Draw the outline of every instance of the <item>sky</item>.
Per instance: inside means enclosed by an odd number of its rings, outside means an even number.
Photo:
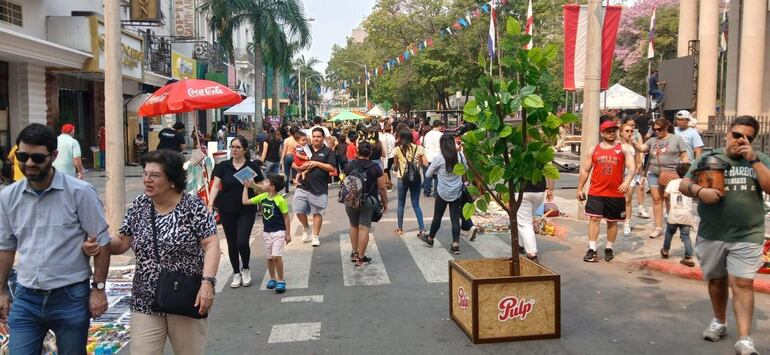
[[[324,73],[329,59],[330,59],[332,46],[336,44],[344,46],[353,29],[359,26],[362,22],[371,12],[376,0],[303,0],[306,15],[314,20],[311,23],[312,43],[310,48],[299,53],[307,58],[312,57],[318,58],[322,62],[316,68],[319,72]]]

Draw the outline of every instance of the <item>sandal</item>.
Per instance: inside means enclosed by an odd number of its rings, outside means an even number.
[[[372,259],[366,256],[361,256],[363,257],[359,257],[356,262],[356,266],[362,266],[365,264],[370,264],[372,261]]]
[[[397,236],[401,236],[403,234],[403,230],[399,228],[397,228],[394,230],[394,234]]]
[[[358,260],[358,253],[356,252],[352,252],[350,256],[351,262],[355,262],[354,263]]]
[[[278,281],[276,284],[275,288],[275,292],[281,294],[279,293],[284,293],[286,289],[286,282],[284,281]]]
[[[649,238],[652,239],[654,239],[661,236],[662,232],[662,228],[656,227],[654,231],[653,232],[649,234]]]
[[[266,287],[268,289],[275,289],[277,284],[276,280],[272,280],[272,279],[267,282]]]
[[[662,257],[662,258],[667,259],[669,256],[669,250],[665,249],[666,248],[662,248],[660,249],[660,253]]]

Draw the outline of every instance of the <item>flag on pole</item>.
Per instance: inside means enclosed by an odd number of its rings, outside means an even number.
[[[656,9],[654,4],[652,14],[650,21],[650,25],[648,39],[648,53],[647,58],[650,59],[654,58],[654,32],[656,17]]]
[[[496,52],[496,39],[495,35],[496,33],[495,28],[495,24],[496,14],[494,2],[491,2],[490,17],[490,22],[488,38],[488,50],[490,58],[493,60]]]
[[[721,31],[720,40],[720,52],[726,52],[727,50],[728,27],[729,27],[728,23],[727,14],[727,7],[726,5],[723,11],[723,14],[720,31]]]
[[[588,19],[588,11],[587,6],[571,5],[565,5],[563,9],[564,17],[564,89],[571,91],[583,88],[586,74],[586,50]],[[601,45],[601,73],[600,86],[603,91],[608,89],[618,29],[622,10],[622,6],[608,6],[601,9],[603,17]]]
[[[531,36],[533,36],[534,25],[532,4],[532,0],[529,0],[526,23],[525,28],[525,33]],[[526,44],[524,48],[527,50],[531,50],[533,46],[533,41],[531,37],[530,40],[527,45]]]

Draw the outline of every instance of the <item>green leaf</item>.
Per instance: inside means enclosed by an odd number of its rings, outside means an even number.
[[[488,181],[490,184],[497,183],[502,177],[504,173],[504,168],[501,166],[494,166],[490,172],[488,177]]]
[[[566,124],[575,122],[579,121],[579,117],[572,113],[563,113],[563,114],[559,116],[563,124]]]
[[[465,219],[470,219],[474,214],[476,209],[474,204],[472,203],[465,203],[463,207],[463,215]]]
[[[525,97],[534,93],[536,89],[536,87],[531,85],[524,86],[521,90],[519,94],[524,97]]]
[[[465,104],[464,109],[464,114],[470,116],[475,116],[482,112],[478,104],[475,100],[470,100]]]
[[[463,176],[461,175],[465,175],[466,169],[464,165],[460,163],[458,163],[454,165],[453,170],[453,174]]]
[[[478,145],[479,141],[476,134],[472,131],[467,131],[469,132],[465,132],[462,136],[462,141],[466,144]]]
[[[561,119],[555,115],[554,114],[550,114],[546,120],[545,124],[544,124],[546,127],[554,129],[557,128],[563,123]]]
[[[539,95],[535,94],[531,94],[524,97],[524,98],[522,102],[523,105],[528,108],[540,108],[544,107],[544,103],[542,98]]]
[[[547,178],[553,180],[558,180],[560,176],[560,174],[558,170],[552,163],[549,163],[544,166],[543,171],[543,175]]]
[[[511,35],[516,36],[521,34],[521,26],[519,22],[514,18],[509,16],[506,22],[506,30],[507,34]]]
[[[496,184],[494,188],[495,192],[502,193],[504,193],[508,191],[508,189],[507,185],[500,183],[498,184]]]
[[[543,176],[543,172],[540,170],[536,169],[532,171],[531,180],[531,181],[535,183],[540,182]]]
[[[479,189],[474,185],[472,184],[467,187],[468,191],[471,195],[472,196],[478,196],[479,194]]]
[[[499,128],[500,124],[500,119],[495,115],[489,115],[489,117],[487,117],[486,124],[486,128],[490,131],[495,131]]]
[[[539,152],[536,159],[540,162],[545,164],[546,163],[551,162],[554,158],[554,152],[550,147],[546,147],[548,148]]]
[[[504,138],[510,136],[513,132],[513,127],[512,127],[509,125],[504,125],[504,126],[500,133],[499,132],[499,137]]]
[[[487,210],[488,204],[486,200],[482,198],[475,200],[475,207],[479,209],[481,211],[485,213],[487,212]]]

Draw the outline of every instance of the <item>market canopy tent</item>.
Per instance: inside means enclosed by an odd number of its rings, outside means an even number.
[[[145,117],[210,109],[239,104],[242,100],[241,96],[227,87],[215,82],[207,80],[185,79],[168,84],[154,92],[144,103],[138,110],[139,115]]]
[[[377,104],[370,110],[366,113],[367,115],[375,117],[383,117],[387,116],[387,113],[385,109],[379,104]]]
[[[600,104],[603,109],[646,109],[646,98],[627,88],[619,84],[615,84],[606,91],[601,93],[600,98]]]
[[[350,121],[356,121],[361,120],[367,118],[366,114],[349,111],[346,110],[341,112],[333,117],[332,116],[331,122]]]
[[[255,101],[254,97],[248,97],[240,103],[228,109],[223,112],[224,115],[254,115]]]

